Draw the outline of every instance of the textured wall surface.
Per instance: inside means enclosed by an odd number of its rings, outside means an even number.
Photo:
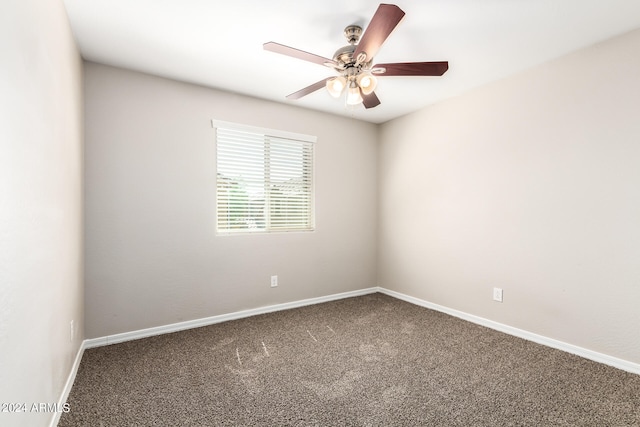
[[[54,404],[58,402],[83,336],[82,239],[81,191],[82,127],[82,64],[71,33],[63,5],[61,1],[24,0],[3,2],[0,18],[0,343],[0,403],[25,405],[26,413],[0,412],[0,426],[47,426],[54,415],[50,412],[31,411],[33,404]],[[71,320],[76,327],[72,337]]]
[[[86,242],[86,317],[87,339],[265,306],[376,286],[377,129],[375,125],[260,100],[87,62],[85,66],[86,115],[85,196]],[[317,136],[315,160],[316,228],[315,232],[228,236],[215,234],[215,141],[210,119],[226,121]],[[279,275],[279,287],[270,289],[270,275]]]
[[[640,362],[640,336],[637,331],[640,320],[640,221],[640,111],[637,104],[640,94],[640,31],[635,31],[385,124],[381,129],[379,159],[379,285],[431,302],[636,363]],[[492,287],[504,288],[504,303],[492,302]]]

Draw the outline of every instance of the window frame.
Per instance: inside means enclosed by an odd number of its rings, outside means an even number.
[[[214,149],[215,171],[215,210],[214,214],[216,235],[224,236],[235,235],[247,235],[285,233],[294,233],[298,232],[303,233],[315,232],[316,225],[315,222],[315,143],[318,141],[316,136],[275,129],[266,128],[218,120],[211,120],[211,124],[214,131]],[[309,206],[309,226],[305,228],[294,227],[288,228],[273,227],[270,223],[267,223],[264,228],[256,229],[249,228],[229,229],[219,229],[219,216],[218,171],[219,162],[218,153],[218,129],[243,132],[262,135],[263,139],[263,144],[267,145],[268,138],[272,138],[290,140],[311,145],[311,159],[310,163],[311,169],[310,175]],[[270,211],[273,205],[266,201],[264,205],[265,210]],[[271,218],[268,211],[264,219]],[[269,181],[265,177],[265,184]]]

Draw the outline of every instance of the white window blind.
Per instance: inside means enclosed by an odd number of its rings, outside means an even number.
[[[270,135],[267,131],[246,130],[241,128],[217,126],[216,133],[217,173],[217,231],[223,233],[249,232],[298,231],[313,231],[313,142],[288,136]]]

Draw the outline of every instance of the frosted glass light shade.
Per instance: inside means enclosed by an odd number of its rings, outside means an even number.
[[[377,80],[372,74],[368,73],[363,73],[358,76],[357,81],[362,91],[366,95],[372,93],[375,89],[377,84]]]
[[[360,89],[355,85],[350,87],[349,88],[347,94],[346,101],[347,105],[357,105],[363,102],[363,101],[362,97],[360,93]]]
[[[330,95],[336,98],[340,97],[343,91],[346,86],[346,82],[345,77],[339,76],[331,79],[328,79],[326,83],[326,87]]]

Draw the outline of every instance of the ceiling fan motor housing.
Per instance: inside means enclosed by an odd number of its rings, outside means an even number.
[[[335,53],[333,57],[334,61],[338,63],[340,68],[345,68],[355,62],[353,59],[353,54],[356,48],[356,45],[348,45],[338,49]]]

